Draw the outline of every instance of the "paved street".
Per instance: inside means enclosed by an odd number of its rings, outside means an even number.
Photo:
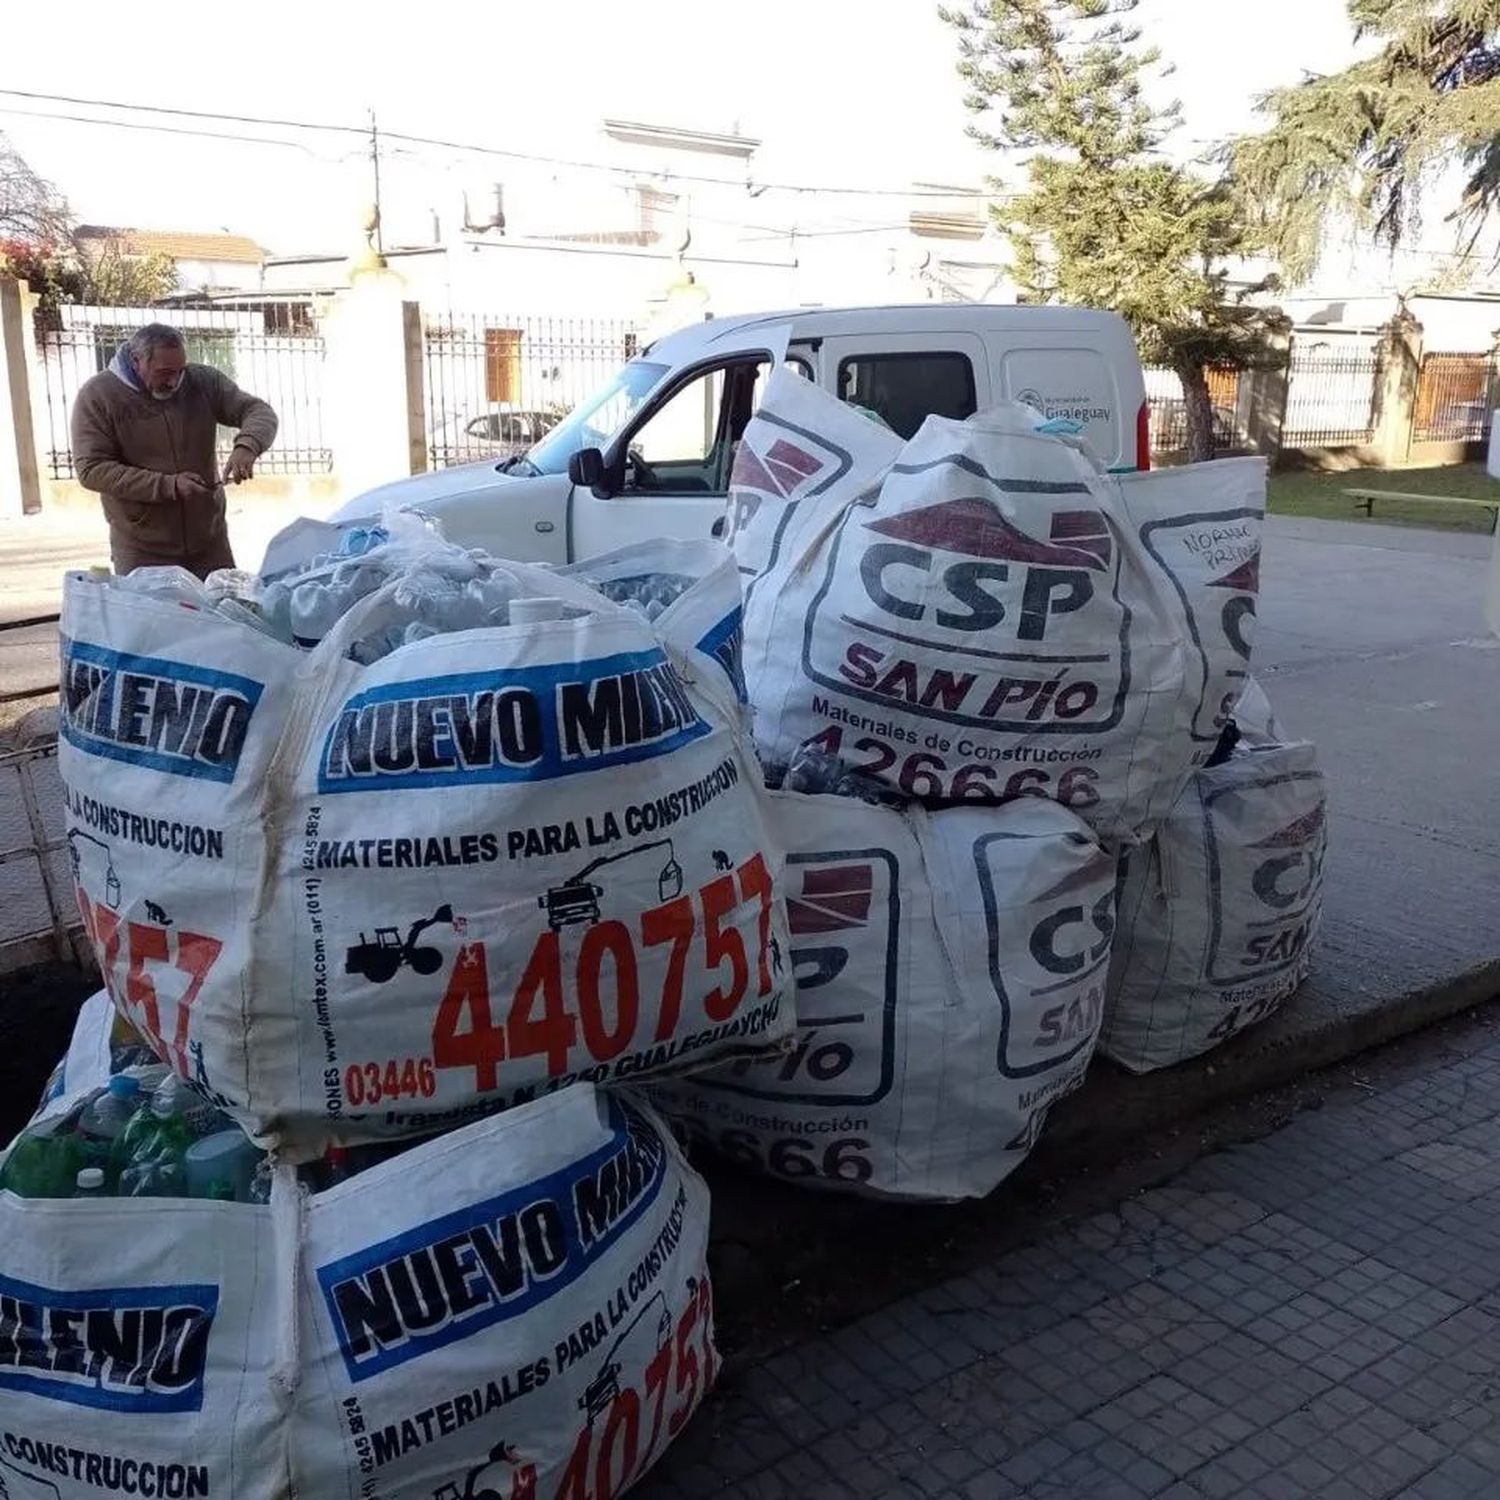
[[[1443,1500],[1500,1495],[1500,1014],[1437,1051],[1411,1041],[1422,1063],[1359,1086],[1259,1141],[1207,1156],[1169,1182],[963,1275],[737,1374],[639,1490],[643,1500],[865,1500],[925,1495],[940,1500],[1136,1500],[1298,1500]]]
[[[1488,631],[1481,614],[1491,539],[1427,530],[1270,517],[1267,527],[1254,667],[1288,733],[1316,741],[1330,787],[1330,833],[1325,920],[1313,983],[1348,994],[1401,994],[1500,956],[1500,755],[1500,639]]]
[[[9,518],[0,522],[0,623],[58,612],[63,572],[109,562],[107,532],[98,508],[81,504],[34,517]],[[56,631],[50,626],[28,630],[0,632],[0,694],[55,682],[57,669]],[[247,566],[256,566],[269,539],[300,512],[295,507],[264,500],[251,501],[234,494],[228,506],[228,524],[237,559]]]

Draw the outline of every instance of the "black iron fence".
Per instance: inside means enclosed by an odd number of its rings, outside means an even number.
[[[1500,375],[1493,356],[1473,353],[1432,352],[1425,354],[1421,362],[1413,416],[1413,439],[1419,441],[1481,441],[1488,435],[1490,414],[1500,393]]]
[[[168,322],[183,333],[189,360],[219,368],[244,389],[268,401],[276,409],[280,424],[275,445],[258,461],[257,472],[265,474],[304,474],[329,472],[333,458],[324,438],[322,419],[323,344],[304,305],[280,303],[258,304],[249,301],[230,306],[111,307],[88,304],[65,304],[48,310],[36,333],[44,407],[43,463],[50,479],[75,478],[70,429],[73,401],[84,382],[107,367],[116,350],[137,329],[152,321]],[[234,433],[220,429],[220,462],[227,458]]]
[[[1282,427],[1283,448],[1352,446],[1370,442],[1374,437],[1381,366],[1379,354],[1371,349],[1339,350],[1321,346],[1303,346],[1300,342],[1293,345],[1288,376],[1287,405]]]
[[[447,312],[426,314],[424,321],[424,375],[429,462],[435,468],[521,453],[637,352],[635,324],[622,320]]]

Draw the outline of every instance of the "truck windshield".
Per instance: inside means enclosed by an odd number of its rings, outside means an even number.
[[[571,455],[589,447],[605,451],[669,371],[669,365],[632,360],[615,373],[600,389],[583,402],[517,461],[516,467],[521,473],[565,474]]]

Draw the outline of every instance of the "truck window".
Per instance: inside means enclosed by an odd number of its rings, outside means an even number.
[[[726,494],[734,449],[749,420],[762,375],[770,362],[750,359],[702,371],[679,388],[645,420],[629,440],[626,476],[626,493]]]
[[[874,353],[846,358],[839,364],[838,391],[840,399],[875,413],[904,440],[913,436],[927,415],[932,414],[963,420],[976,411],[975,379],[968,355],[951,352]]]

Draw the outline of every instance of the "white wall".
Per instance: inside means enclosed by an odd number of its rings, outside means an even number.
[[[224,261],[177,259],[178,287],[183,290],[209,289],[218,290],[232,290],[253,289],[259,285],[260,265],[234,261]]]

